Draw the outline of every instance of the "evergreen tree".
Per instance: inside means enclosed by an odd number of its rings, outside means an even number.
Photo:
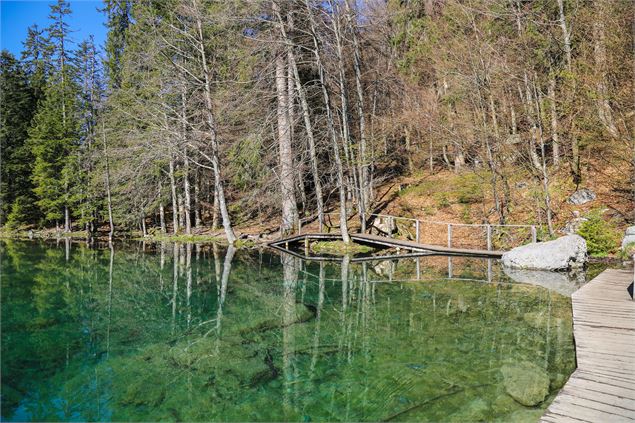
[[[47,221],[57,221],[63,217],[65,222],[64,229],[70,232],[71,184],[73,180],[73,161],[78,159],[72,155],[79,143],[79,125],[76,110],[76,98],[79,90],[73,79],[75,72],[70,59],[67,47],[69,28],[65,18],[71,13],[68,2],[58,0],[57,4],[51,6],[50,18],[53,24],[48,28],[49,40],[49,49],[54,65],[45,89],[45,98],[40,104],[31,129],[29,133],[30,143],[35,159],[32,177],[35,192],[38,198],[37,202]]]
[[[106,64],[109,80],[112,88],[119,88],[121,84],[121,78],[122,58],[126,44],[127,36],[127,30],[131,23],[132,1],[128,0],[105,0],[105,7],[103,10],[107,15],[107,21],[106,25],[109,29],[105,48],[107,55]]]
[[[30,150],[26,144],[29,125],[32,119],[36,105],[36,97],[23,67],[9,52],[3,50],[0,57],[0,148],[2,160],[0,183],[0,224],[9,223],[13,225],[34,221],[37,217],[37,211],[34,205],[34,199],[30,177],[33,158]]]

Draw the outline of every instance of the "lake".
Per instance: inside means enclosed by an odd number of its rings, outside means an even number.
[[[1,415],[3,421],[473,421],[536,421],[575,368],[570,299],[551,289],[512,281],[494,260],[430,256],[414,259],[326,262],[304,260],[269,250],[235,250],[213,245],[124,243],[96,248],[62,242],[5,242],[0,242],[0,263],[2,295],[2,392]]]

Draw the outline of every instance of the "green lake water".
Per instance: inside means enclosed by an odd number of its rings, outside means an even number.
[[[268,250],[235,250],[212,246],[165,244],[115,244],[114,248],[90,248],[80,244],[21,242],[0,242],[1,310],[1,418],[5,421],[488,421],[536,421],[575,368],[570,299],[540,286],[510,282],[495,261],[440,257],[363,262],[310,262]]]

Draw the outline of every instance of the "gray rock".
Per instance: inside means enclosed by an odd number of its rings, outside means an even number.
[[[581,217],[579,211],[573,211],[573,218],[567,222],[562,232],[566,234],[576,234],[580,228],[583,223],[589,219]]]
[[[550,382],[549,377],[545,370],[530,362],[524,361],[523,362],[512,364],[505,364],[501,369],[504,385],[507,393],[519,403],[526,406],[533,406],[539,404],[545,399],[549,392],[549,386]]]
[[[540,286],[551,290],[568,297],[582,286],[586,280],[584,271],[572,272],[557,272],[542,270],[535,270],[517,269],[504,266],[503,270],[505,274],[515,282]]]
[[[581,205],[587,203],[596,199],[596,194],[592,191],[588,189],[580,189],[582,190],[575,191],[567,200],[568,203],[576,205]]]
[[[394,219],[383,217],[377,217],[373,223],[373,227],[381,234],[389,235],[393,234],[397,232],[397,227]]]
[[[635,243],[635,226],[631,226],[626,229],[625,235],[623,239],[621,244],[621,248],[624,249],[627,245],[631,243]]]
[[[502,262],[505,267],[520,269],[549,270],[552,271],[576,269],[583,268],[586,262],[587,256],[587,249],[586,242],[580,235],[567,235],[552,241],[533,243],[515,248],[508,252],[503,254],[502,258]]]

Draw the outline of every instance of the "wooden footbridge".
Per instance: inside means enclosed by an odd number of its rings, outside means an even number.
[[[491,258],[501,258],[503,251],[446,247],[437,245],[423,244],[414,241],[404,240],[377,235],[356,233],[350,233],[349,235],[352,241],[363,245],[367,245],[381,249],[392,248],[401,249],[412,252],[411,256],[421,255],[426,253],[444,255],[454,255],[469,256]],[[305,233],[291,236],[269,243],[269,246],[276,248],[283,248],[289,251],[289,246],[295,244],[303,242],[308,244],[311,240],[326,241],[334,241],[342,239],[341,234],[337,233]],[[408,256],[400,255],[401,259]]]
[[[491,258],[500,258],[504,251],[495,248],[496,244],[513,247],[537,240],[536,225],[509,225],[452,223],[415,219],[379,214],[371,214],[367,220],[368,224],[366,232],[350,224],[349,235],[352,241],[380,249],[393,248],[404,250],[417,255],[428,254],[469,256]],[[330,219],[331,215],[340,215],[336,213],[326,213],[326,223],[318,225],[318,231],[307,230],[303,231],[303,223],[311,220],[315,221],[315,217],[300,220],[294,234],[269,243],[271,247],[289,250],[289,246],[304,242],[307,246],[311,240],[333,241],[342,239],[341,234],[331,222],[339,219]],[[463,245],[458,245],[455,233],[460,230],[471,232],[463,234]],[[377,234],[372,234],[373,229]]]

